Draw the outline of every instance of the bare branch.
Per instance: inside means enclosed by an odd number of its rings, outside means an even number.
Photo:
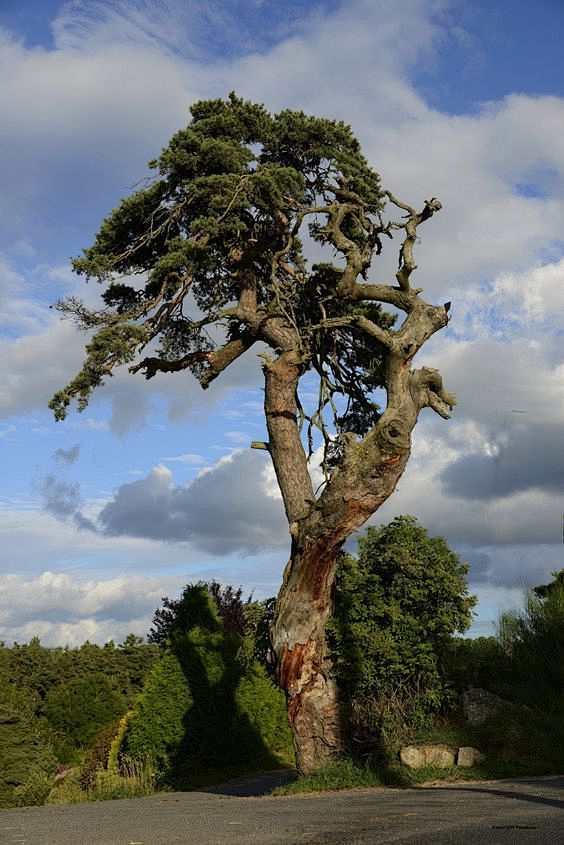
[[[176,360],[169,360],[164,358],[154,357],[149,357],[145,358],[137,364],[129,368],[129,373],[136,373],[143,370],[146,380],[153,378],[159,372],[174,372],[181,371],[188,368],[192,364],[209,360],[210,352],[193,352],[187,354],[181,358]]]
[[[442,378],[438,370],[426,367],[424,367],[413,372],[411,376],[413,388],[418,391],[420,407],[430,406],[439,416],[445,419],[449,419],[451,410],[456,404],[456,399],[453,393],[447,391],[444,387]]]
[[[392,228],[399,229],[403,228],[406,232],[406,236],[400,249],[399,256],[399,268],[396,276],[400,288],[404,291],[410,291],[409,279],[411,274],[417,267],[413,255],[413,248],[417,238],[417,227],[442,208],[442,204],[435,197],[425,202],[423,212],[417,213],[414,208],[396,199],[390,191],[385,191],[391,202],[398,207],[408,212],[408,220],[404,223],[392,223]]]

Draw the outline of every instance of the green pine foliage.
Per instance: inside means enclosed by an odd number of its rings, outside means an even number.
[[[56,770],[57,762],[44,722],[35,717],[34,703],[27,692],[19,689],[11,684],[3,684],[0,688],[0,807],[9,807],[44,803],[51,787],[51,782]]]
[[[178,748],[183,738],[183,717],[193,703],[188,683],[177,658],[169,653],[157,663],[147,678],[142,692],[134,707],[132,717],[124,737],[121,752],[140,762],[152,762],[161,781],[168,777],[171,767],[171,755],[174,749]]]
[[[118,206],[104,221],[92,245],[73,261],[74,272],[104,283],[103,308],[93,311],[73,297],[57,304],[62,313],[73,316],[80,328],[95,330],[81,372],[49,403],[57,419],[64,418],[73,399],[83,410],[93,390],[119,365],[128,364],[151,343],[157,355],[130,368],[151,377],[164,365],[165,370],[190,369],[205,388],[216,374],[207,366],[208,354],[226,338],[251,340],[244,324],[232,311],[240,296],[246,268],[251,267],[259,308],[283,313],[300,332],[303,369],[324,369],[351,400],[345,412],[334,420],[338,431],[363,431],[377,419],[378,408],[367,396],[382,383],[382,347],[353,323],[338,341],[339,348],[328,355],[326,334],[319,329],[320,306],[329,319],[360,314],[389,329],[395,319],[381,311],[379,303],[350,303],[334,295],[343,273],[341,261],[307,267],[300,238],[303,228],[319,243],[329,246],[328,259],[349,249],[332,239],[325,226],[328,210],[337,202],[344,204],[341,230],[365,256],[363,273],[368,269],[373,251],[380,253],[382,233],[390,234],[379,218],[385,198],[378,175],[369,165],[348,125],[290,110],[271,115],[264,107],[231,94],[227,99],[204,100],[192,105],[189,125],[175,133],[159,157],[150,163],[155,176]],[[369,217],[379,220],[381,225],[363,227]],[[210,324],[222,327],[219,332],[208,332]],[[195,305],[200,317],[190,319]]]
[[[286,720],[284,696],[267,676],[265,670],[252,656],[243,636],[225,633],[217,604],[204,583],[187,586],[177,602],[166,601],[164,609],[156,613],[155,637],[166,634],[167,652],[147,678],[143,691],[136,704],[121,749],[122,756],[143,764],[151,762],[159,783],[187,787],[251,768],[276,767],[282,759],[290,760],[292,754],[291,735]],[[241,624],[245,631],[245,621],[242,617]]]
[[[33,637],[28,644],[15,644],[9,648],[4,645],[0,647],[0,680],[15,684],[28,690],[35,701],[38,711],[50,690],[61,684],[93,674],[102,674],[111,679],[113,687],[123,695],[128,704],[132,704],[142,688],[143,681],[151,667],[159,658],[159,650],[156,645],[145,642],[131,633],[123,643],[116,645],[112,640],[102,646],[87,641],[78,648],[49,648],[42,645],[38,637]]]

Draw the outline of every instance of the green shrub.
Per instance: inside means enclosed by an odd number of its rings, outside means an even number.
[[[61,758],[65,761],[72,759],[77,749],[82,750],[90,746],[101,729],[110,725],[122,715],[126,708],[122,695],[113,688],[110,680],[102,674],[94,674],[85,678],[75,679],[52,689],[47,696],[43,709],[44,714],[58,735]]]
[[[471,688],[482,688],[501,694],[511,673],[507,657],[498,639],[493,637],[468,638],[454,637],[446,643],[441,655],[441,672],[446,681],[459,693]]]
[[[453,633],[468,629],[475,599],[468,595],[466,580],[467,567],[441,537],[431,537],[411,516],[401,516],[381,528],[370,527],[360,539],[358,556],[343,554],[339,560],[334,614],[327,627],[328,641],[342,696],[350,708],[354,745],[378,741],[391,745],[391,750],[434,713],[451,702],[451,693],[440,673],[440,657]]]
[[[275,753],[288,757],[291,753],[291,738],[286,721],[284,697],[268,678],[257,662],[244,671],[237,658],[241,638],[195,628],[181,637],[177,635],[174,642],[175,654],[167,654],[154,668],[136,705],[123,744],[124,752],[137,762],[152,761],[159,782],[186,786],[206,776],[214,778],[222,772],[245,771],[248,767],[279,764]]]
[[[154,775],[153,770],[149,768],[124,758],[123,762],[124,774],[111,770],[99,770],[87,790],[81,786],[81,774],[78,768],[71,770],[57,788],[52,789],[46,802],[51,805],[63,805],[96,801],[140,797],[153,794],[155,790]]]
[[[119,721],[117,731],[111,742],[107,762],[107,770],[115,772],[119,772],[120,762],[124,740],[134,715],[132,710],[128,710]]]
[[[95,782],[98,772],[108,769],[108,762],[111,749],[112,743],[115,738],[119,728],[120,722],[117,722],[101,730],[97,736],[92,746],[87,752],[81,767],[81,774],[80,778],[82,788],[87,789],[91,788]]]
[[[126,754],[139,763],[150,761],[161,779],[166,779],[170,769],[171,756],[180,745],[184,736],[183,718],[193,703],[188,683],[177,657],[168,653],[153,668],[146,680],[143,690],[134,707],[130,723],[125,734],[123,748]]]
[[[48,795],[51,782],[56,770],[57,762],[47,731],[43,722],[35,716],[34,704],[27,692],[8,684],[0,687],[0,807],[20,806],[26,804],[42,804]]]
[[[258,734],[264,747],[270,751],[280,755],[281,759],[293,762],[293,740],[286,716],[285,701],[285,696],[282,690],[272,682],[265,670],[259,663],[255,662],[241,678],[235,694],[235,701],[239,712],[246,715],[250,725]],[[240,753],[244,737],[240,737],[236,742]]]
[[[555,573],[555,582],[537,589],[540,593],[533,591],[526,598],[525,608],[519,612],[508,612],[501,616],[498,636],[501,647],[512,671],[507,688],[509,694],[517,701],[561,711],[564,694],[564,583],[560,575]]]
[[[22,783],[13,789],[13,795],[14,806],[42,806],[46,801],[51,790],[53,781],[53,772],[48,772],[42,769],[33,768]]]

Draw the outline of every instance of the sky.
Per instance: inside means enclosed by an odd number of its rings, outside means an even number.
[[[429,302],[452,301],[450,324],[423,347],[415,364],[437,367],[459,402],[450,422],[424,410],[414,434],[412,458],[397,490],[370,522],[377,525],[409,512],[434,535],[442,535],[470,566],[469,585],[479,600],[472,635],[493,634],[501,611],[522,606],[524,591],[562,567],[564,364],[564,114],[564,0],[318,0],[71,0],[0,0],[0,215],[0,640],[25,642],[37,634],[45,645],[75,645],[146,634],[162,596],[177,596],[185,583],[215,578],[261,598],[276,594],[290,546],[283,511],[267,453],[249,450],[250,441],[264,439],[260,362],[252,350],[203,393],[189,373],[163,374],[150,381],[121,372],[95,394],[87,410],[56,424],[46,403],[80,368],[85,339],[50,306],[70,293],[96,304],[100,289],[71,274],[70,259],[91,243],[104,216],[147,175],[147,163],[188,120],[188,107],[199,99],[236,93],[277,111],[287,107],[350,123],[385,187],[412,206],[436,195],[444,207],[419,233],[417,282]],[[371,279],[394,280],[395,244],[374,264]]]

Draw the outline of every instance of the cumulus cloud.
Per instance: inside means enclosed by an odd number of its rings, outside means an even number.
[[[23,642],[33,636],[40,636],[45,645],[79,645],[87,639],[100,642],[110,638],[124,637],[131,632],[141,635],[148,633],[153,612],[159,605],[164,593],[178,590],[178,578],[161,579],[121,574],[112,578],[100,579],[83,579],[67,573],[57,573],[47,570],[32,578],[13,574],[5,576],[0,583],[0,638]]]
[[[535,488],[558,494],[564,488],[564,450],[562,446],[562,426],[534,425],[524,426],[509,433],[502,433],[497,442],[491,445],[489,454],[476,454],[465,456],[453,462],[441,473],[441,480],[449,493],[462,498],[488,500]]]
[[[455,462],[476,454],[486,454],[490,447],[488,435],[480,425],[470,422],[453,425],[428,423],[419,426],[415,434],[412,457],[396,491],[371,520],[376,523],[387,522],[399,513],[413,514],[432,534],[445,536],[454,548],[461,552],[472,565],[470,576],[472,581],[493,583],[505,586],[522,582],[529,585],[540,582],[559,566],[561,558],[561,533],[562,521],[561,504],[549,487],[512,491],[494,498],[477,496],[470,498],[466,495],[463,478],[454,492],[441,482],[442,476]]]
[[[123,485],[115,492],[113,500],[106,504],[99,514],[99,522],[107,535],[126,535],[175,542],[189,541],[195,546],[212,554],[244,553],[252,554],[266,548],[288,546],[288,532],[280,499],[268,493],[268,481],[264,456],[248,451],[237,451],[219,460],[216,465],[185,486],[175,486],[171,471],[163,465],[156,466],[146,478]]]
[[[48,249],[56,266],[89,242],[101,219],[145,172],[145,163],[187,119],[187,104],[203,96],[224,96],[231,88],[276,110],[291,107],[350,121],[367,155],[397,196],[415,204],[437,194],[445,209],[420,231],[417,280],[430,300],[453,300],[451,326],[426,345],[420,361],[439,368],[460,400],[451,424],[432,423],[427,411],[416,434],[413,458],[398,490],[377,516],[385,521],[400,511],[414,513],[430,530],[467,549],[474,579],[502,593],[526,571],[542,582],[560,551],[560,513],[554,494],[562,468],[556,430],[561,418],[563,376],[560,312],[564,306],[562,235],[564,220],[564,100],[515,94],[464,115],[441,114],[429,107],[415,86],[421,61],[431,67],[440,44],[453,37],[464,43],[464,33],[453,29],[444,0],[399,0],[394,4],[364,0],[323,4],[324,15],[297,20],[296,30],[280,30],[280,21],[289,17],[283,4],[259,25],[259,51],[247,38],[258,27],[262,4],[199,2],[73,2],[64,5],[54,25],[55,49],[31,48],[0,32],[0,67],[11,82],[0,93],[3,120],[2,207],[6,252],[28,261]],[[46,513],[13,513],[0,526],[5,551],[16,561],[25,545],[30,568],[32,539],[47,561],[82,560],[134,567],[162,565],[164,541],[168,565],[194,560],[194,547],[210,555],[282,547],[288,540],[272,469],[261,455],[237,453],[186,487],[178,486],[164,466],[134,484],[122,485],[100,511],[103,533],[75,532],[81,519],[94,521],[99,505],[84,512],[77,485],[49,476],[41,491]],[[52,394],[73,376],[82,361],[84,338],[35,299],[40,287],[75,285],[53,267],[26,274],[0,256],[0,284],[7,335],[1,342],[0,414],[5,417],[45,407]],[[148,383],[120,372],[94,397],[93,406],[104,415],[106,399],[112,406],[109,428],[119,436],[144,424],[150,411],[163,406],[174,421],[202,406],[202,417],[230,390],[257,384],[258,362],[253,354],[241,358],[204,396],[187,374],[162,375]],[[392,280],[397,258],[396,241],[371,271],[374,281]],[[111,623],[85,615],[82,636],[103,637]],[[223,37],[222,61],[201,61],[208,49],[216,54]],[[190,454],[160,459],[190,464]],[[78,623],[69,622],[68,637],[78,636]],[[61,223],[68,216],[63,244]]]

